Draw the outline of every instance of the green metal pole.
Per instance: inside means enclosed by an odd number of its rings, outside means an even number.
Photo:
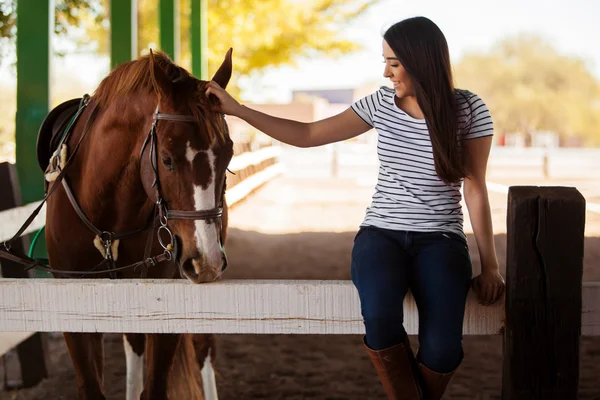
[[[110,0],[110,14],[111,30],[110,34],[111,54],[111,70],[120,64],[131,60],[137,58],[137,0]]]
[[[190,36],[192,63],[192,71],[193,75],[203,80],[208,80],[208,59],[207,54],[208,32],[208,13],[207,0],[192,0],[191,21],[190,25],[191,29]]]
[[[161,49],[175,62],[179,62],[179,48],[180,44],[179,37],[179,0],[160,0],[159,11],[159,21],[160,43]]]
[[[18,0],[17,5],[17,95],[16,131],[16,166],[24,204],[39,200],[44,196],[44,178],[36,159],[36,143],[38,130],[50,107],[50,89],[49,85],[51,52],[50,47],[50,40],[54,25],[54,0]]]
[[[51,38],[54,28],[54,12],[55,8],[53,0],[18,0],[17,5],[17,38],[16,42],[17,64],[17,101],[16,124],[16,166],[23,204],[27,204],[41,199],[44,195],[44,176],[37,163],[36,150],[37,133],[44,118],[48,114],[51,102],[50,88]],[[40,244],[32,256],[43,258],[47,257],[44,236],[41,236]],[[48,274],[38,273],[38,277],[50,276]]]

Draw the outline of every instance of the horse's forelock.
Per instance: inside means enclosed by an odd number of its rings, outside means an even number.
[[[205,132],[208,143],[216,142],[223,144],[228,139],[223,119],[213,108],[215,104],[204,94],[207,82],[198,80],[183,68],[173,63],[164,52],[154,52],[141,58],[122,64],[114,69],[100,84],[94,93],[94,97],[100,107],[105,109],[119,97],[144,94],[151,96],[157,96],[156,89],[160,89],[161,82],[154,76],[154,66],[158,66],[164,73],[169,81],[174,85],[178,104],[187,104],[187,112],[194,116],[200,125],[204,127],[201,131]],[[165,101],[172,101],[176,99],[161,99]]]

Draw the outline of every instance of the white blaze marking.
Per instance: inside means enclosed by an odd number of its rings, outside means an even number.
[[[123,335],[123,339],[126,359],[126,400],[139,400],[143,390],[144,384],[143,370],[144,366],[144,354],[138,356],[133,350],[125,335]]]
[[[220,265],[222,257],[221,249],[218,240],[217,224],[209,224],[203,220],[195,220],[195,237],[198,250],[200,254],[204,254],[208,263],[212,265]],[[193,185],[195,210],[197,211],[213,209],[216,205],[215,192],[215,183],[216,185],[215,172],[216,168],[215,161],[216,158],[213,149],[207,149],[206,153],[211,170],[209,184],[205,189],[198,185]],[[196,151],[190,147],[190,143],[188,141],[186,151],[186,159],[193,165],[193,160],[200,151]]]
[[[201,374],[203,382],[204,396],[205,400],[218,400],[218,395],[216,383],[215,372],[213,368],[209,351],[205,359]]]

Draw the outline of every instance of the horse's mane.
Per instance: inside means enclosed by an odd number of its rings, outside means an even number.
[[[194,116],[198,122],[207,128],[200,131],[207,133],[207,139],[211,142],[215,139],[222,143],[226,140],[227,133],[222,119],[217,112],[212,109],[214,104],[204,94],[206,83],[192,76],[188,71],[171,61],[165,53],[153,51],[151,55],[142,56],[138,59],[124,63],[116,67],[99,85],[94,93],[94,98],[100,108],[106,108],[118,98],[146,91],[148,95],[156,96],[152,71],[153,63],[160,67],[172,84],[172,92],[177,94],[175,100],[179,103],[184,102],[189,105],[186,113]]]

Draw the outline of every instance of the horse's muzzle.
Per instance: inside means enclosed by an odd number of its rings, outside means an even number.
[[[195,283],[201,283],[212,282],[220,279],[227,266],[227,256],[223,253],[221,257],[220,263],[208,263],[205,256],[200,256],[187,259],[181,263],[181,269],[186,278]]]

